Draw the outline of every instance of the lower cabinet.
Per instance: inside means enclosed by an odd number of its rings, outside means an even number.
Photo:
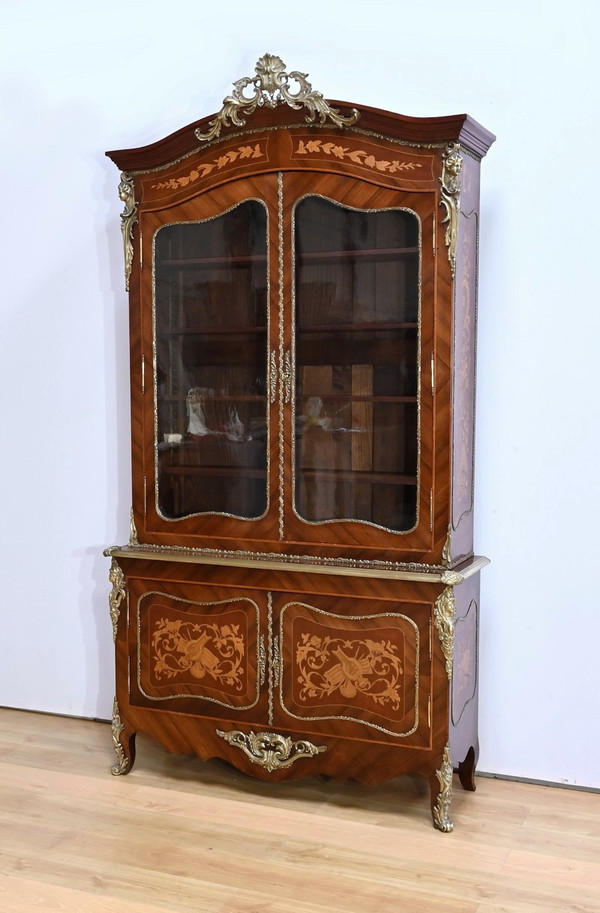
[[[135,735],[140,730],[157,739],[169,751],[225,760],[247,775],[274,781],[317,775],[375,784],[406,773],[419,773],[430,781],[433,823],[441,831],[451,831],[450,809],[454,761],[464,788],[473,789],[477,753],[477,694],[478,572],[452,575],[458,586],[440,580],[400,579],[393,575],[367,577],[280,568],[240,567],[152,557],[141,549],[112,550],[110,603],[116,649],[116,694],[113,718],[113,740],[117,756],[113,774],[128,774],[135,760]]]

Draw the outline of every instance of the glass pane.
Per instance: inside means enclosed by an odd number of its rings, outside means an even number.
[[[296,323],[295,508],[301,518],[314,522],[348,519],[369,522],[398,532],[413,529],[417,520],[419,295],[420,281],[420,222],[413,212],[401,209],[370,211],[349,209],[322,197],[306,197],[297,206],[295,216],[295,312]]]
[[[252,519],[264,514],[267,507],[267,270],[267,215],[264,205],[251,199],[219,217],[201,222],[166,225],[155,236],[155,301],[157,429],[157,501],[160,514],[172,519],[204,512],[224,513]]]

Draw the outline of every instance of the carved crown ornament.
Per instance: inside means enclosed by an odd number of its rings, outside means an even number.
[[[286,64],[277,55],[265,54],[256,63],[254,77],[244,77],[234,82],[234,91],[224,99],[222,109],[209,124],[209,129],[205,134],[198,129],[194,133],[200,141],[207,142],[218,137],[224,127],[233,125],[240,127],[246,124],[245,118],[253,114],[258,107],[275,108],[281,104],[285,104],[298,111],[303,107],[308,108],[307,123],[314,123],[317,119],[323,124],[328,118],[336,127],[355,125],[361,114],[354,108],[348,116],[342,115],[326,101],[321,93],[313,89],[307,78],[307,74],[296,71],[285,73]],[[252,94],[244,94],[249,89]]]

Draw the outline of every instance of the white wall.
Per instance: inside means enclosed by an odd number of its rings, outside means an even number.
[[[1,536],[0,705],[108,719],[112,710],[113,668],[105,546],[128,540],[129,488],[126,303],[123,281],[117,170],[102,152],[148,143],[219,108],[234,79],[253,74],[255,61],[265,52],[276,53],[327,96],[424,117],[468,112],[499,137],[483,164],[478,413],[477,550],[494,561],[482,574],[481,687],[481,770],[600,788],[600,770],[597,558],[599,313],[596,245],[600,82],[595,68],[600,12],[596,0],[506,0],[500,7],[469,0],[303,2],[299,4],[200,4],[194,0],[96,0],[6,0],[0,5],[2,129],[0,348],[3,430],[0,482]]]

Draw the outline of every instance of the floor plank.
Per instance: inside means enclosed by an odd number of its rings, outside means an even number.
[[[453,913],[597,913],[600,908],[600,794],[478,777],[477,793],[466,793],[455,782],[453,810],[455,832],[444,836],[430,826],[427,783],[407,776],[377,788],[329,782],[317,777],[288,784],[268,784],[248,778],[220,763],[170,755],[144,735],[138,736],[138,759],[131,775],[114,778],[108,772],[114,759],[108,724],[0,709],[0,910],[4,913],[113,913],[127,905],[128,913],[291,913]]]

